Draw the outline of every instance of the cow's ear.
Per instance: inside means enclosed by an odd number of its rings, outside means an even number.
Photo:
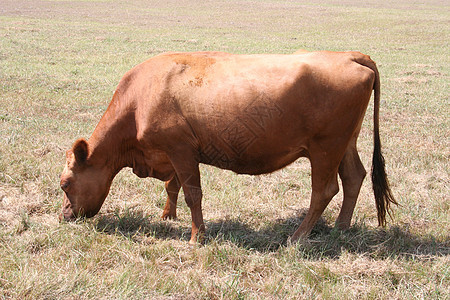
[[[88,155],[88,145],[85,139],[79,139],[74,143],[72,151],[73,151],[75,158],[75,159],[78,164],[82,164],[86,162]]]

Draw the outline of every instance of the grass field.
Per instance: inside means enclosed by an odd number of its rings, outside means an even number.
[[[450,68],[450,6],[448,1],[334,1],[283,1],[279,0],[229,1],[48,1],[0,0],[0,299],[46,298],[51,299],[123,298],[190,299],[450,299],[450,180],[449,176],[450,134],[449,72]],[[309,205],[310,173],[308,160],[300,160],[279,172],[259,177],[243,176],[206,166],[201,167],[207,240],[203,246],[189,247],[190,213],[181,195],[177,221],[161,221],[160,217],[166,197],[162,181],[138,179],[130,170],[123,170],[116,178],[100,213],[94,218],[73,223],[58,223],[62,200],[59,179],[65,160],[65,152],[78,137],[89,137],[107,106],[121,76],[129,69],[149,57],[165,51],[219,50],[235,53],[290,53],[300,48],[311,50],[358,50],[371,56],[378,64],[382,81],[381,134],[388,174],[399,205],[385,229],[377,227],[376,209],[369,178],[363,184],[350,231],[340,232],[332,229],[341,205],[342,192],[335,196],[308,241],[288,246],[287,239],[295,230]],[[370,170],[372,150],[372,101],[359,140],[360,154],[366,169]]]

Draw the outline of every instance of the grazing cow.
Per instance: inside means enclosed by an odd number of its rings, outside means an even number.
[[[371,95],[374,89],[374,144],[372,178],[379,224],[384,225],[390,203],[395,203],[386,176],[379,135],[380,80],[375,63],[367,56],[357,52],[313,52],[302,51],[289,55],[234,55],[220,52],[166,53],[150,59],[127,72],[120,82],[108,107],[89,140],[79,139],[67,153],[67,161],[59,183],[64,192],[62,217],[69,220],[81,216],[92,217],[98,212],[108,193],[113,178],[123,167],[130,167],[138,177],[153,177],[164,181],[168,197],[162,218],[175,218],[178,192],[182,186],[192,217],[191,244],[199,240],[204,232],[199,164],[204,163],[243,174],[261,174],[273,172],[290,164],[300,157],[306,157],[311,161],[312,175],[312,192],[309,212],[292,237],[293,241],[307,236],[338,189],[337,173],[341,177],[344,193],[343,204],[336,223],[339,228],[344,229],[349,227],[361,185],[366,173],[358,155],[356,143]]]

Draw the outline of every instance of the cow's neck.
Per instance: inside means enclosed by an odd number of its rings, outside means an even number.
[[[136,127],[135,123],[134,110],[132,105],[126,101],[121,101],[116,91],[108,108],[101,119],[88,142],[90,148],[92,160],[97,164],[105,167],[109,169],[113,177],[124,167],[132,165],[132,160],[133,150],[136,144]]]

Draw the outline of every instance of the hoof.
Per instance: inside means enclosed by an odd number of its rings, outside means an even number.
[[[176,220],[177,218],[176,214],[163,213],[163,215],[161,217],[162,220]]]

